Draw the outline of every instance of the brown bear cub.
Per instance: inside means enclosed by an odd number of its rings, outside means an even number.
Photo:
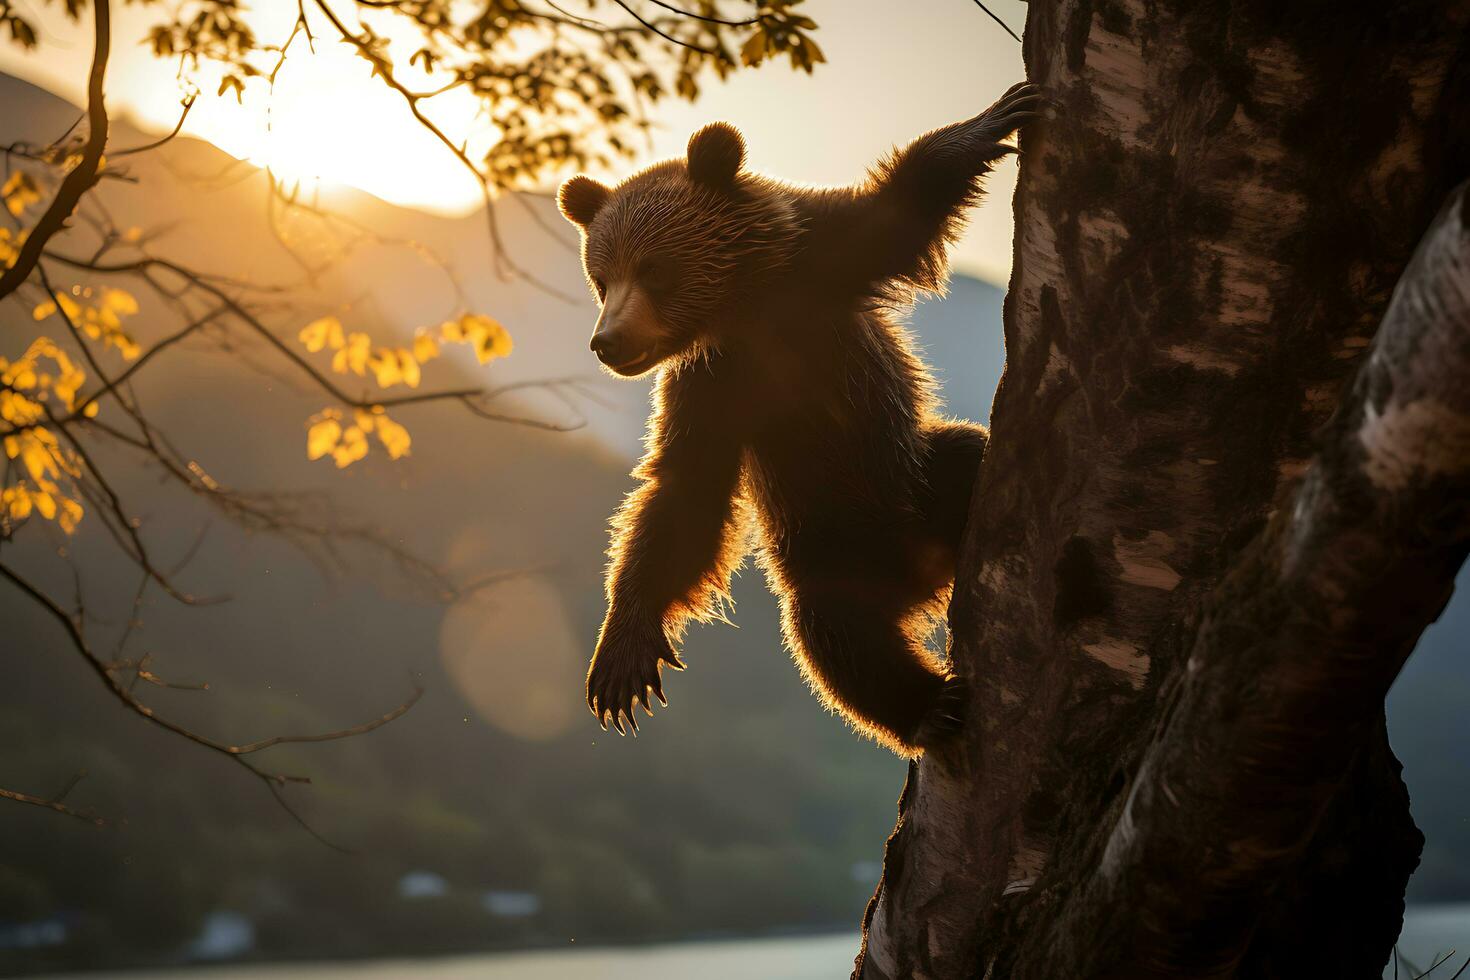
[[[944,290],[948,247],[980,193],[980,179],[1012,148],[999,142],[1038,114],[1042,99],[1036,87],[1021,83],[983,114],[923,136],[882,163],[859,186],[831,189],[795,187],[744,171],[743,137],[729,124],[711,124],[690,138],[686,159],[659,163],[610,188],[582,175],[560,189],[560,209],[582,231],[584,268],[602,308],[590,346],[602,363],[622,377],[658,372],[645,456],[634,473],[641,481],[614,518],[606,616],[587,678],[587,702],[603,726],[637,727],[632,710],[664,698],[660,669],[684,667],[673,647],[688,621],[721,618],[732,572],[744,557],[746,515],[757,518],[768,581],[782,603],[785,636],[814,690],[861,731],[909,756],[956,731],[968,699],[962,678],[948,673],[922,642],[952,589],[955,559],[987,436],[984,427],[936,415],[932,380],[894,319],[920,293]]]

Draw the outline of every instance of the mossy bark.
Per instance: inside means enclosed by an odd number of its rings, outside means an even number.
[[[1165,0],[1035,0],[1024,44],[1029,76],[1057,102],[1057,116],[1024,135],[1014,269],[1005,315],[1008,359],[950,613],[955,664],[975,682],[964,742],[913,767],[855,974],[868,978],[949,977],[1378,975],[1400,926],[1404,886],[1422,845],[1384,729],[1382,696],[1423,627],[1438,614],[1465,553],[1470,482],[1470,406],[1445,363],[1470,376],[1470,298],[1443,283],[1470,268],[1451,259],[1466,226],[1448,206],[1420,250],[1442,250],[1404,270],[1443,201],[1470,172],[1470,3],[1172,2]]]

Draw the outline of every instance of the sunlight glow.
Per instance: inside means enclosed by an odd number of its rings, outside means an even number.
[[[264,78],[248,81],[242,100],[216,94],[223,71],[207,64],[191,82],[176,77],[177,63],[155,58],[146,45],[136,43],[158,19],[157,8],[129,4],[114,12],[114,54],[108,70],[108,100],[115,113],[120,108],[140,129],[166,133],[177,123],[182,100],[197,89],[199,95],[182,132],[209,141],[232,156],[268,168],[288,185],[358,188],[393,204],[453,215],[473,212],[483,203],[479,184],[455,156],[412,117],[405,100],[372,76],[371,66],[343,42],[318,32],[313,47],[298,36],[272,89]],[[42,54],[22,55],[8,45],[0,46],[0,70],[23,77],[81,104],[91,44],[86,24],[72,24],[53,6],[40,11],[48,43]],[[451,92],[419,105],[454,140],[464,140],[473,159],[496,140],[496,132],[479,117],[476,101],[465,92]],[[402,55],[395,73],[414,91],[430,90],[445,81],[406,64],[414,45],[412,36],[395,37],[394,22],[386,18],[372,23]],[[297,5],[265,2],[252,8],[248,19],[261,38],[286,39]]]
[[[503,582],[457,602],[446,611],[439,637],[441,663],[460,695],[484,721],[509,734],[530,741],[552,740],[568,732],[577,722],[590,721],[581,699],[581,676],[586,652],[575,636],[558,589],[543,577],[529,574]]]
[[[358,188],[392,203],[442,212],[466,213],[481,205],[480,187],[460,162],[410,117],[404,100],[371,77],[371,66],[343,46],[319,43],[315,54],[303,47],[291,54],[270,92],[261,87],[247,94],[242,105],[227,98],[201,100],[195,111],[203,110],[190,129],[232,155],[268,169],[285,181],[315,180]],[[429,107],[448,132],[467,133],[476,127],[474,100],[450,92]]]

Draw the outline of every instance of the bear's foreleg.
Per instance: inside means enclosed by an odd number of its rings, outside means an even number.
[[[662,688],[662,665],[684,668],[671,643],[689,619],[707,619],[719,614],[733,570],[743,555],[743,511],[735,499],[739,481],[740,446],[718,416],[693,410],[695,403],[677,384],[661,380],[656,396],[649,451],[634,473],[644,482],[629,494],[614,521],[607,586],[608,609],[586,679],[587,704],[604,728],[611,724],[623,733],[625,723],[637,731],[633,710],[638,703],[650,714],[653,697],[666,704]]]
[[[996,104],[973,118],[926,133],[874,169],[869,190],[855,200],[855,232],[864,249],[843,248],[841,253],[861,279],[874,282],[898,277],[925,289],[942,290],[947,264],[946,245],[958,237],[964,212],[979,202],[981,180],[999,160],[1016,149],[1001,142],[1017,129],[1039,116],[1043,100],[1039,88],[1024,82],[1011,88]]]

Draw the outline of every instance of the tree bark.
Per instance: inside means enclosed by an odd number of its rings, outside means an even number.
[[[1006,310],[1007,364],[951,607],[952,657],[975,686],[963,743],[912,766],[855,977],[1375,976],[1387,960],[1402,917],[1404,888],[1422,846],[1383,726],[1383,696],[1415,641],[1446,601],[1470,535],[1470,243],[1463,190],[1425,227],[1470,167],[1470,2],[1383,4],[1038,0],[1028,9],[1027,73],[1057,101],[1058,117],[1026,134],[1016,203],[1016,255]]]

